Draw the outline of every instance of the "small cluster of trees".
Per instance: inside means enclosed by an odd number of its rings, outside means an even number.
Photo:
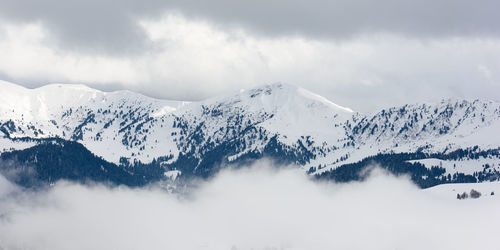
[[[463,192],[462,194],[457,194],[457,199],[462,200],[460,199],[465,199],[469,198],[469,195],[470,197],[471,198],[476,199],[480,197],[481,195],[481,193],[480,192],[473,189],[471,189],[470,194],[470,195],[467,192]]]

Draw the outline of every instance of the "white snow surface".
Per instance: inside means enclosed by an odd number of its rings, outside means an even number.
[[[443,184],[422,190],[424,192],[437,198],[441,200],[447,200],[457,199],[457,194],[461,194],[465,192],[469,194],[472,189],[473,189],[481,193],[481,196],[477,199],[489,199],[496,199],[496,200],[500,199],[500,182],[482,182],[480,183],[463,183]],[[469,198],[461,201],[462,202],[474,202],[474,199]]]

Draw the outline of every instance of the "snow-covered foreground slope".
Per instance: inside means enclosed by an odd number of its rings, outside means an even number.
[[[447,199],[449,200],[453,199],[457,199],[457,194],[468,193],[469,195],[471,190],[475,190],[481,193],[481,195],[478,199],[493,199],[500,200],[500,182],[483,182],[481,183],[465,183],[445,184],[439,185],[423,190],[423,192],[436,197],[443,200]],[[476,199],[470,198],[464,199],[464,201],[470,200],[474,200]]]
[[[181,174],[210,175],[222,164],[238,164],[264,157],[276,159],[285,164],[296,164],[310,173],[321,174],[378,154],[416,153],[433,154],[447,154],[460,149],[469,150],[469,154],[497,150],[487,155],[490,163],[498,167],[500,142],[500,104],[492,101],[447,100],[436,104],[419,104],[385,109],[370,115],[357,113],[301,88],[283,84],[274,84],[197,102],[184,102],[153,99],[130,91],[103,92],[80,85],[53,84],[34,89],[29,89],[0,80],[0,152],[12,152],[32,147],[48,138],[57,138],[80,143],[94,154],[114,164],[128,166],[153,164],[165,168],[165,172],[179,170]],[[474,166],[460,167],[454,172],[446,168],[446,173],[472,173],[484,170],[483,163],[478,161]],[[434,163],[430,160],[418,161],[430,169]],[[453,160],[458,161],[470,155],[458,155]],[[407,160],[423,160],[411,158]]]

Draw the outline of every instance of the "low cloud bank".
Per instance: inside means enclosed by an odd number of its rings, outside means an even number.
[[[481,199],[472,201],[443,200],[419,189],[406,179],[396,178],[376,171],[363,183],[338,184],[313,182],[299,172],[291,170],[273,170],[261,165],[249,169],[222,172],[214,179],[202,184],[186,196],[179,197],[155,188],[134,189],[124,188],[110,188],[98,185],[86,186],[62,182],[45,191],[32,192],[20,190],[0,175],[0,249],[217,249],[442,249],[499,249],[498,237],[500,199]]]

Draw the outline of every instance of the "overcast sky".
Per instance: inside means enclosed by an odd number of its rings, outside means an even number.
[[[434,102],[444,98],[480,98],[500,100],[500,2],[496,0],[419,0],[378,0],[303,1],[287,0],[265,1],[261,0],[247,1],[216,0],[212,1],[170,0],[123,1],[99,0],[80,1],[76,0],[0,0],[0,79],[34,87],[52,82],[65,83],[83,83],[102,90],[128,89],[156,97],[181,100],[197,100],[263,84],[279,82],[297,85],[318,93],[337,103],[362,112],[374,111],[379,108],[410,102]]]

